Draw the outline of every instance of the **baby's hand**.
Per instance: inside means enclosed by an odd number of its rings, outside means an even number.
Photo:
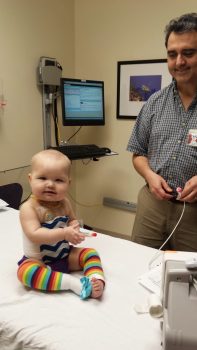
[[[85,240],[85,236],[84,234],[79,232],[78,222],[74,225],[68,226],[64,228],[65,234],[65,240],[66,240],[75,245],[79,244],[80,243]]]
[[[74,227],[78,228],[79,231],[80,225],[80,224],[78,220],[74,219],[74,220],[69,221],[68,226],[73,226],[71,227],[76,226]]]

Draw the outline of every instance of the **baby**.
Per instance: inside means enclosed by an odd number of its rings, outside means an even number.
[[[80,227],[67,196],[68,189],[70,184],[70,175],[71,163],[69,159],[59,151],[48,149],[40,152],[34,155],[31,162],[31,172],[29,175],[29,180],[32,192],[30,198],[20,207],[20,219],[23,232],[24,257],[18,262],[18,279],[27,287],[48,291],[71,290],[84,299],[89,297],[98,298],[102,296],[105,284],[103,271],[100,258],[96,250],[92,248],[80,248],[75,246],[85,240],[85,234],[80,231]],[[83,270],[84,277],[80,279],[68,273],[75,271]]]

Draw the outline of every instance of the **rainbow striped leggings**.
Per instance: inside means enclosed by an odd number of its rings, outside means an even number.
[[[47,291],[57,291],[65,289],[62,285],[62,280],[65,274],[61,272],[51,270],[49,266],[43,264],[39,261],[30,259],[26,259],[18,268],[17,275],[22,284],[31,288],[36,289]],[[80,252],[79,259],[79,263],[84,273],[84,276],[88,277],[90,280],[95,277],[97,279],[104,280],[104,275],[102,267],[100,258],[96,250],[91,248],[85,248]]]

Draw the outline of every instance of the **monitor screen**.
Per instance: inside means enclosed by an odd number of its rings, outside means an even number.
[[[104,81],[85,80],[65,78],[61,78],[61,88],[62,110],[62,120],[64,126],[71,125],[75,126],[92,125],[105,125],[104,99]]]

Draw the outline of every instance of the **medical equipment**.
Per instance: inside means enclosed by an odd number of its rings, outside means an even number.
[[[162,295],[161,297],[163,305],[162,337],[163,350],[192,350],[197,349],[197,334],[196,330],[197,320],[197,267],[193,264],[188,264],[187,261],[195,260],[197,257],[197,253],[187,252],[168,252],[164,254],[164,256],[161,291]]]
[[[42,56],[43,57],[40,57],[38,68],[38,84],[42,85],[46,85],[59,86],[60,84],[60,80],[62,73],[62,68],[55,58],[46,57]]]

